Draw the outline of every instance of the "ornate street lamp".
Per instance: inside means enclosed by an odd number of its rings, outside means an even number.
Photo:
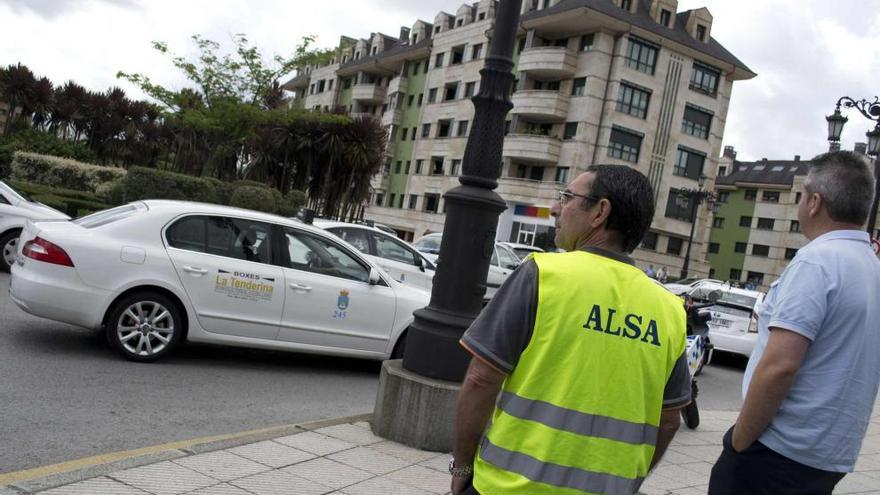
[[[690,208],[690,217],[691,227],[680,279],[684,279],[688,277],[688,273],[690,257],[699,206],[704,202],[708,202],[710,209],[713,213],[717,210],[718,205],[714,193],[703,189],[706,180],[706,176],[701,174],[698,180],[698,189],[678,189],[676,199],[678,206],[684,206],[685,202]]]
[[[828,139],[832,147],[838,147],[843,128],[848,119],[841,114],[841,106],[845,108],[854,108],[866,118],[877,123],[873,129],[865,134],[868,140],[867,154],[874,158],[875,193],[867,224],[866,230],[873,238],[880,197],[880,150],[880,98],[876,97],[871,101],[864,99],[857,101],[845,95],[838,100],[833,114],[825,117],[828,124]]]

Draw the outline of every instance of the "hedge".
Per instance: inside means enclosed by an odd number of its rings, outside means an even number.
[[[61,211],[73,217],[80,216],[84,213],[89,213],[109,208],[114,205],[105,202],[101,196],[97,194],[61,188],[57,188],[36,184],[13,181],[8,183],[16,190],[26,195],[31,199]]]
[[[144,199],[162,199],[185,200],[209,203],[223,203],[222,181],[197,177],[150,168],[140,167],[132,167],[123,181],[125,201],[132,201]]]
[[[13,154],[10,179],[17,181],[21,181],[55,187],[62,187],[73,190],[94,192],[103,183],[110,182],[126,175],[126,170],[119,168],[87,164],[70,159],[19,151]]]
[[[265,187],[245,185],[237,187],[231,195],[229,203],[231,206],[270,213],[276,213],[278,208],[277,198],[272,194],[273,190]]]
[[[11,172],[11,164],[14,152],[19,151],[31,152],[59,157],[68,158],[84,162],[89,162],[95,159],[94,153],[83,142],[72,142],[58,137],[50,133],[31,129],[14,132],[0,138],[0,179],[7,179]]]

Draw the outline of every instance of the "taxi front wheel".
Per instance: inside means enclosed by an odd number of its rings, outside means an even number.
[[[127,359],[140,362],[152,362],[172,352],[180,341],[183,329],[181,313],[174,302],[166,296],[152,292],[143,292],[130,295],[117,302],[108,318],[106,331],[108,340],[113,347]]]

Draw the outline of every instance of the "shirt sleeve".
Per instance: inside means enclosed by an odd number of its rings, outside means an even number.
[[[691,378],[685,350],[678,359],[668,380],[665,387],[663,399],[663,409],[674,409],[682,407],[690,403],[692,399],[691,394]]]
[[[822,325],[826,313],[828,292],[830,284],[821,265],[806,261],[799,261],[790,264],[783,274],[779,282],[772,290],[776,291],[774,299],[768,328],[777,327],[797,333],[811,340],[815,340]]]
[[[536,316],[538,268],[535,262],[530,259],[521,264],[505,281],[488,304],[470,326],[461,339],[461,345],[470,352],[499,370],[509,374],[513,370],[531,338]]]

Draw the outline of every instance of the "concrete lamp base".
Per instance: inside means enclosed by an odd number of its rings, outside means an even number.
[[[417,449],[439,452],[451,452],[453,445],[453,425],[455,414],[455,407],[461,383],[432,379],[413,373],[403,368],[402,359],[383,361],[371,430],[377,435]]]

